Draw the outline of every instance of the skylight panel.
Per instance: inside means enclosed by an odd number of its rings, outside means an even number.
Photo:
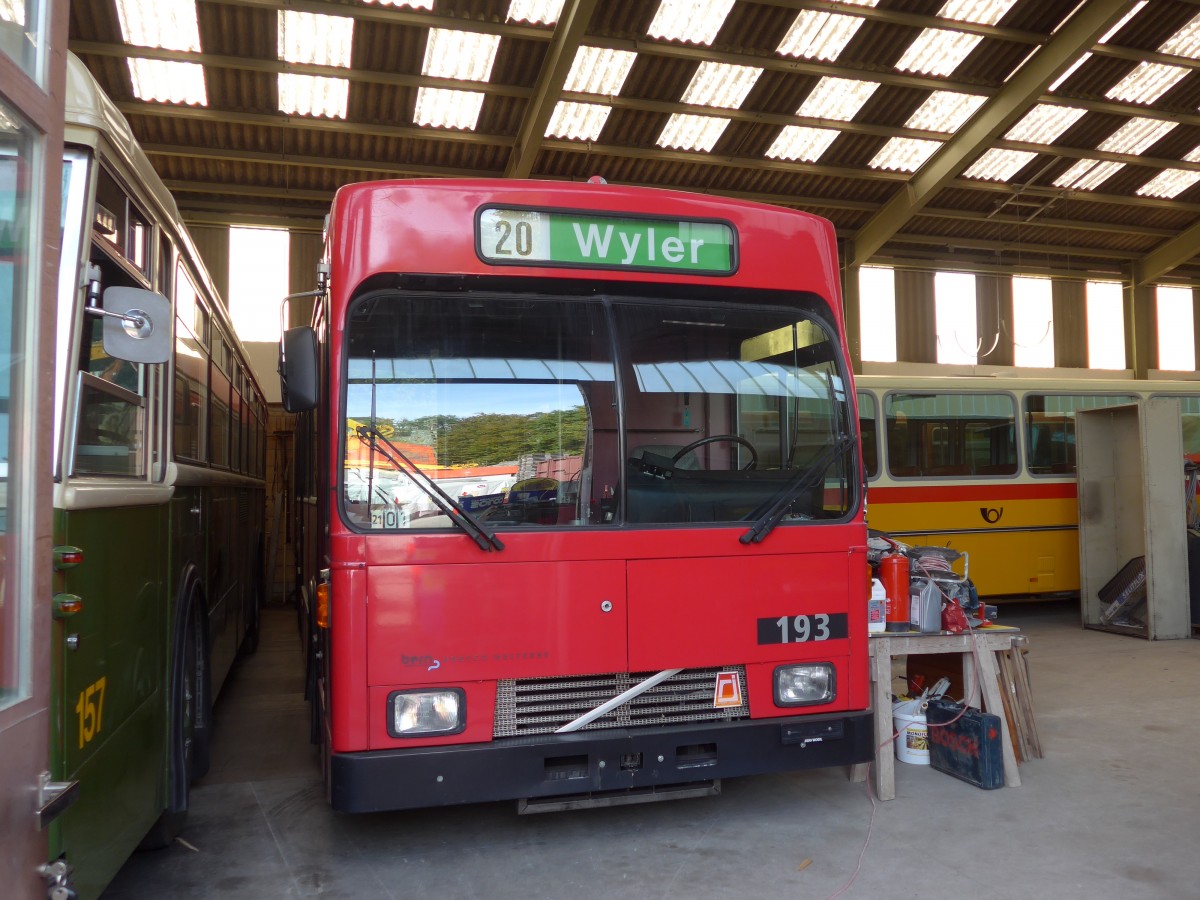
[[[947,133],[955,131],[969,120],[986,100],[984,96],[948,91],[934,91],[910,117],[905,126],[909,128]]]
[[[684,104],[700,105],[730,109],[738,109],[764,70],[760,68],[705,61],[699,66],[681,100]]]
[[[1144,118],[1133,118],[1102,142],[1097,149],[1107,152],[1139,155],[1176,127],[1177,122]]]
[[[796,113],[800,116],[850,122],[879,86],[877,82],[872,82],[826,76],[821,78]]]
[[[199,37],[195,0],[117,0],[116,6],[123,39],[127,43],[138,46],[160,48],[180,51],[199,52],[201,48]]]
[[[130,58],[128,62],[134,95],[141,100],[180,104],[207,106],[207,99],[203,68],[201,64],[158,60]]]
[[[475,129],[485,95],[481,92],[465,91],[420,87],[417,92],[414,113],[414,122],[418,125],[471,130]]]
[[[1136,191],[1137,195],[1168,199],[1172,199],[1195,184],[1200,178],[1200,171],[1185,170],[1169,168],[1162,171]]]
[[[1183,160],[1190,162],[1200,162],[1200,146],[1198,146],[1183,157]]]
[[[0,0],[0,22],[5,22],[22,27],[25,25],[26,19],[25,3],[21,0]],[[0,130],[11,130],[7,127],[12,121],[0,111]]]
[[[1200,59],[1200,15],[1197,15],[1158,48],[1159,52],[1196,59]]]
[[[938,12],[939,17],[952,19],[956,21],[988,25],[996,25],[1014,4],[1017,0],[948,0]]]
[[[580,46],[564,84],[564,91],[586,93],[607,96],[615,96],[619,94],[637,56],[635,52],[587,46]]]
[[[936,28],[924,29],[907,49],[895,66],[897,70],[940,76],[948,76],[961,64],[982,39],[982,36],[963,32]]]
[[[648,36],[664,40],[677,40],[693,44],[711,45],[732,8],[734,0],[662,0],[647,31]]]
[[[545,136],[587,141],[597,141],[612,109],[606,105],[565,101],[559,101],[555,107],[545,132]]]
[[[984,153],[978,160],[963,173],[963,177],[1003,182],[1008,182],[1033,159],[1037,156],[1036,152],[993,148]]]
[[[345,119],[347,114],[349,81],[345,79],[289,73],[280,73],[278,77],[278,95],[280,111],[290,115],[301,115]]]
[[[1037,104],[1004,135],[1009,140],[1040,144],[1050,145],[1086,113],[1086,109],[1048,104]]]
[[[816,162],[838,136],[839,132],[833,129],[816,128],[801,126],[785,126],[765,155],[769,158],[793,161]]]
[[[863,23],[861,17],[815,10],[804,10],[799,13],[775,52],[783,55],[828,61],[835,61]]]
[[[500,39],[500,35],[496,35],[437,28],[430,28],[421,72],[424,76],[483,82],[489,81]]]
[[[354,20],[350,17],[319,14],[285,10],[279,12],[277,20],[278,52],[279,59],[287,62],[341,67],[346,68],[350,67]]]
[[[1106,97],[1121,101],[1144,104],[1149,104],[1154,102],[1173,87],[1190,72],[1187,68],[1143,61],[1136,66],[1128,75],[1106,92]]]
[[[890,139],[869,163],[869,167],[904,172],[916,172],[941,146],[940,141],[897,137]]]
[[[664,148],[710,152],[731,120],[723,118],[685,114],[673,114],[657,140],[657,145]]]
[[[1048,88],[1048,92],[1053,93],[1093,55],[1089,52],[1085,52],[1060,75]]]
[[[434,0],[363,0],[364,3],[398,7],[407,7],[417,9],[423,9],[432,11]]]
[[[1104,161],[1090,159],[1080,159],[1053,182],[1055,186],[1081,190],[1093,190],[1125,166],[1124,162]]]
[[[550,25],[555,24],[560,16],[565,0],[512,0],[506,17],[506,21],[520,21],[532,24],[543,24]]]
[[[1131,10],[1123,17],[1099,39],[1098,43],[1103,44],[1108,42],[1130,21],[1137,15],[1146,4],[1146,0],[1139,0]]]

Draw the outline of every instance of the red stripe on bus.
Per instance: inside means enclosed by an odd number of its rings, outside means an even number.
[[[992,483],[946,486],[923,485],[878,487],[872,486],[868,488],[868,502],[900,503],[929,502],[1019,500],[1072,499],[1076,498],[1076,482],[998,484]]]

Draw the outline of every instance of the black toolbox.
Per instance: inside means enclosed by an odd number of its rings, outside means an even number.
[[[999,716],[971,708],[964,710],[961,704],[941,699],[930,700],[925,714],[929,728],[930,763],[933,768],[985,789],[998,788],[1004,786],[1004,777],[1002,747],[1003,733]]]

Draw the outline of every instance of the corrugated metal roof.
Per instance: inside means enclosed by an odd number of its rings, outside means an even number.
[[[1200,164],[1183,160],[1200,142],[1200,61],[1160,54],[1159,47],[1200,12],[1199,0],[1153,0],[1102,45],[1097,41],[1131,6],[1110,0],[1018,0],[994,27],[939,18],[945,0],[880,0],[873,8],[827,0],[737,0],[710,47],[647,37],[657,4],[643,0],[566,0],[562,22],[580,8],[588,23],[560,52],[568,64],[580,45],[626,50],[638,55],[618,98],[569,94],[568,99],[612,106],[601,135],[591,144],[548,137],[530,149],[521,147],[522,130],[545,118],[560,97],[564,66],[554,66],[566,27],[507,22],[508,0],[436,0],[433,12],[346,0],[305,0],[303,10],[355,19],[351,69],[333,70],[279,63],[276,22],[279,11],[298,7],[289,0],[197,1],[201,53],[191,54],[130,46],[123,41],[112,0],[71,0],[70,43],[123,111],[186,215],[260,221],[310,219],[316,229],[339,184],[382,177],[519,175],[576,181],[598,173],[613,181],[738,195],[808,209],[830,217],[846,240],[868,236],[869,258],[915,257],[1025,265],[1032,247],[1044,267],[1115,266],[1143,260],[1188,277],[1200,267],[1184,250],[1156,254],[1176,235],[1187,234],[1200,247],[1200,181],[1170,200],[1138,196],[1137,191],[1166,167],[1200,172]],[[500,35],[490,82],[444,84],[420,74],[430,27]],[[127,59],[141,57],[199,62],[204,68],[208,106],[191,109],[135,99]],[[278,111],[277,75],[284,71],[350,78],[346,120],[286,116]],[[709,60],[764,70],[737,110],[680,105],[698,65]],[[921,31],[933,27],[976,34],[980,41],[950,75],[937,77],[899,71],[894,66]],[[861,22],[835,61],[784,55],[776,49],[801,13],[850,16]],[[416,92],[421,85],[480,90],[486,96],[474,131],[421,127],[412,123]],[[801,118],[796,113],[822,76],[878,81],[879,87],[849,123]],[[968,123],[955,136],[916,132],[905,124],[934,89],[972,93],[986,98],[976,117],[987,129]],[[1076,106],[1088,111],[1050,146],[1006,142],[1008,128],[1037,103]],[[710,153],[661,149],[657,139],[675,111],[717,115],[731,120]],[[1113,100],[1109,91],[1144,60],[1184,67],[1188,74],[1150,105]],[[764,155],[786,125],[833,128],[841,133],[814,163],[781,161]],[[891,136],[938,139],[942,149],[917,173],[881,172],[869,164]],[[1103,153],[1099,145],[1133,117],[1166,118],[1179,124],[1140,156]],[[961,174],[991,146],[1036,152],[1007,185],[967,178]],[[1054,187],[1054,181],[1082,158],[1124,163],[1124,167],[1090,191]],[[1062,69],[1087,53],[1089,58],[1053,92],[1025,84],[1024,71]],[[1063,36],[1085,21],[1095,27],[1065,56],[1059,56]]]

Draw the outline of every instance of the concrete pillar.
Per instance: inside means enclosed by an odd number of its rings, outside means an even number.
[[[229,251],[230,231],[228,226],[197,226],[189,226],[189,231],[219,295],[222,304],[228,309],[230,255]]]
[[[856,373],[862,373],[862,362],[861,339],[862,332],[861,301],[859,278],[860,267],[851,263],[853,256],[853,242],[849,241],[843,243],[841,254],[842,265],[841,269],[842,279],[843,313],[846,331],[847,351],[852,371]]]
[[[895,274],[897,355],[898,361],[937,363],[937,341],[936,314],[934,300],[934,272],[928,271],[896,269]]]
[[[323,249],[322,235],[309,233],[291,232],[289,251],[289,293],[299,293],[314,290],[317,286],[317,267],[322,257]],[[310,323],[313,303],[312,298],[298,298],[290,303],[291,319],[290,326]]]
[[[980,343],[980,353],[979,360],[981,364],[1010,366],[1014,365],[1013,289],[1011,276],[976,275],[977,326]]]
[[[1131,273],[1127,272],[1124,279],[1123,292],[1123,308],[1125,331],[1125,347],[1126,367],[1133,370],[1134,378],[1146,378],[1149,369],[1158,368],[1158,347],[1155,285],[1147,284],[1132,286]]]
[[[1054,364],[1058,367],[1087,368],[1088,362],[1086,284],[1081,281],[1055,279],[1052,283],[1052,295],[1054,342]]]

